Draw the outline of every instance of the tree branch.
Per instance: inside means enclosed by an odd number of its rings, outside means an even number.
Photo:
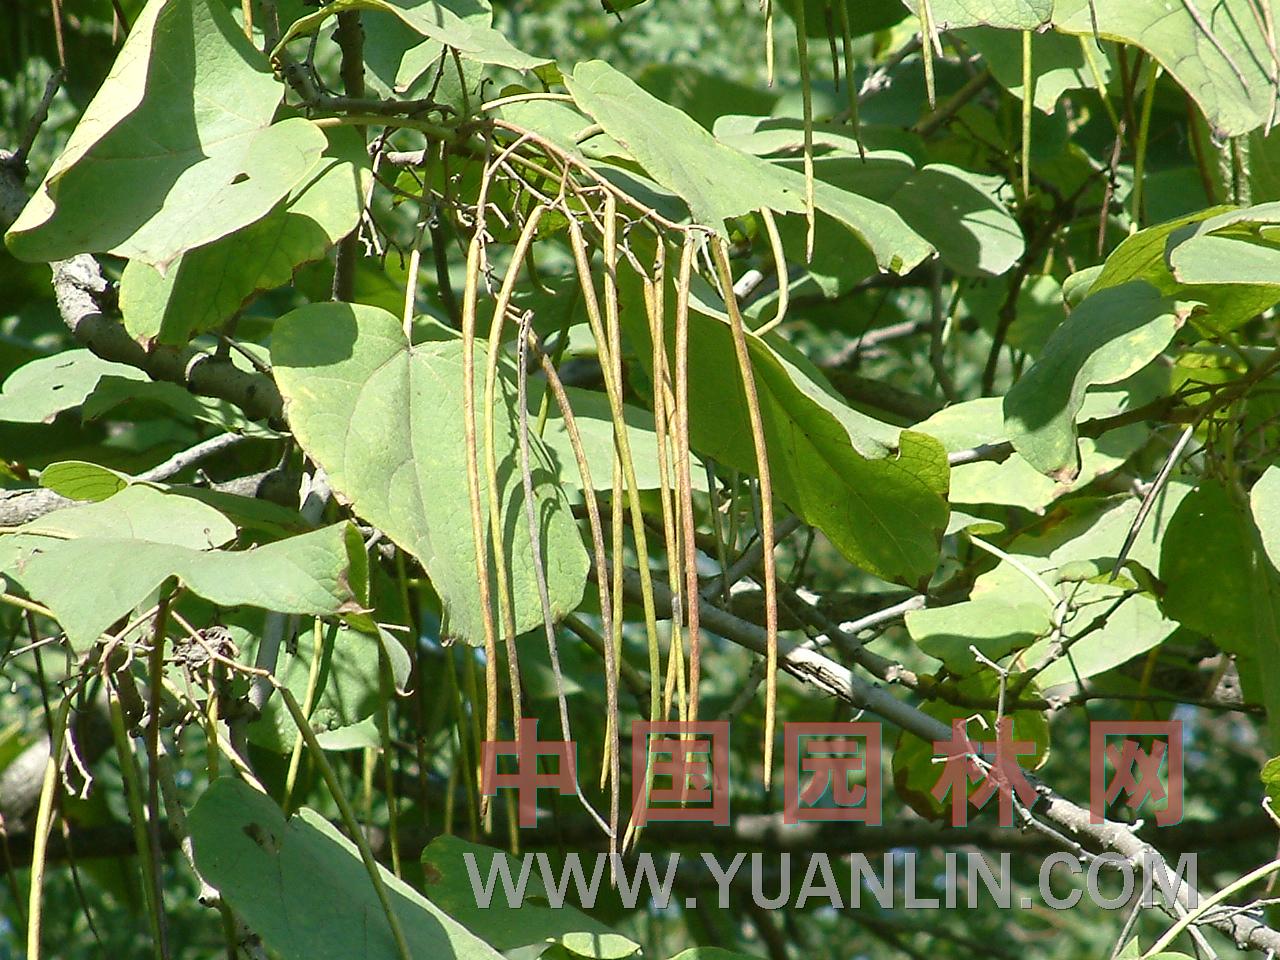
[[[891,694],[888,690],[871,684],[842,665],[809,648],[792,645],[786,648],[780,641],[779,666],[799,680],[860,709],[867,710],[929,743],[951,739],[950,727]],[[1089,810],[1079,806],[1028,774],[1040,797],[1033,810],[1052,824],[1103,849],[1119,853],[1132,864],[1164,872],[1171,882],[1177,882],[1176,899],[1185,906],[1201,895],[1179,879],[1157,848],[1142,839],[1127,825],[1111,821],[1093,824]],[[1225,911],[1206,916],[1204,921],[1232,937],[1237,944],[1254,949],[1280,951],[1280,933],[1250,917]],[[701,623],[708,629],[737,644],[761,654],[767,649],[764,629],[740,619],[705,600],[701,604]],[[657,580],[652,585],[653,597],[660,615],[671,616],[672,594]],[[641,597],[639,575],[633,570],[624,570],[624,590],[634,600]]]

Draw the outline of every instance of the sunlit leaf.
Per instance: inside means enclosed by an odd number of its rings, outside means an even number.
[[[110,252],[165,268],[184,252],[219,239],[263,217],[312,171],[326,142],[322,131],[308,120],[296,116],[272,123],[285,89],[221,3],[211,0],[151,0],[131,30],[110,76],[90,104],[68,144],[5,239],[14,255],[36,261],[58,260],[83,252]]]
[[[294,435],[308,455],[325,468],[334,491],[364,518],[421,561],[448,611],[451,630],[471,644],[484,641],[469,505],[462,407],[462,342],[452,332],[438,327],[433,339],[408,345],[398,319],[375,307],[335,303],[306,306],[279,319],[273,336],[272,361]],[[514,375],[503,362],[496,416],[498,483],[506,541],[498,547],[506,553],[517,627],[522,632],[542,622],[518,466]],[[542,526],[541,539],[553,612],[558,616],[575,609],[584,591],[587,555],[546,449],[532,437],[533,476]],[[477,350],[477,410],[483,406],[484,350]],[[482,481],[481,500],[488,538],[487,502]]]

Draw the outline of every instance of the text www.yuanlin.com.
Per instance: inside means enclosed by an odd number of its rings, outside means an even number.
[[[559,867],[544,852],[525,854],[517,860],[496,855],[484,870],[473,852],[463,856],[476,906],[488,909],[499,892],[507,907],[519,907],[527,898],[543,900],[555,909],[570,903],[590,910],[612,881],[619,899],[628,910],[646,902],[661,910],[672,905],[675,891],[715,891],[719,908],[729,907],[731,888],[749,889],[753,902],[763,908],[830,906],[839,909],[859,907],[865,898],[885,907],[932,909],[974,908],[985,902],[1003,908],[1031,909],[1037,900],[1024,894],[1015,899],[1009,854],[946,853],[943,871],[920,869],[914,851],[887,852],[876,865],[864,854],[830,856],[819,852],[793,863],[790,854],[739,853],[729,860],[708,852],[696,857],[672,853],[663,862],[646,852],[632,860],[597,852],[593,858],[570,852]],[[1039,902],[1052,909],[1070,909],[1085,899],[1105,909],[1119,909],[1140,896],[1143,907],[1170,903],[1181,887],[1194,910],[1197,873],[1196,854],[1184,854],[1173,869],[1160,859],[1134,862],[1117,854],[1103,854],[1084,864],[1072,854],[1054,853],[1041,862],[1038,879]],[[684,908],[697,907],[697,894],[683,897]]]

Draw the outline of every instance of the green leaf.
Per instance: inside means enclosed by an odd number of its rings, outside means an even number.
[[[283,960],[394,960],[398,955],[382,908],[354,845],[318,814],[306,807],[287,820],[272,800],[239,781],[225,778],[213,781],[190,812],[189,825],[197,869],[256,934]],[[501,960],[498,953],[381,866],[380,875],[413,957],[448,957],[454,960]]]
[[[670,960],[757,960],[754,956],[718,947],[711,947],[699,946],[688,948],[673,956]]]
[[[493,900],[485,907],[478,906],[467,863],[469,859],[482,884],[488,882],[494,860],[504,860],[513,879],[520,876],[522,862],[498,849],[447,835],[434,839],[422,853],[426,893],[434,903],[501,952],[558,943],[579,956],[601,960],[618,960],[639,951],[639,944],[569,905],[554,907],[543,904],[548,894],[537,866],[530,870],[523,904],[517,907],[508,906],[500,880],[495,883]],[[592,854],[583,854],[583,866],[589,879],[594,864]]]
[[[944,449],[937,441],[920,433],[898,429],[852,410],[800,353],[778,338],[762,339],[748,334],[747,342],[760,402],[775,496],[806,522],[821,529],[847,559],[879,577],[920,587],[933,573],[948,512],[946,497],[948,470]],[[708,288],[703,293],[693,305],[689,319],[688,375],[691,443],[700,453],[754,476],[756,459],[730,328]],[[652,354],[647,324],[637,295],[623,297],[622,321],[647,370]],[[635,278],[624,273],[624,289]],[[674,341],[669,339],[668,354],[673,357]]]
[[[109,375],[136,381],[146,381],[146,375],[134,367],[100,359],[87,349],[72,349],[28,362],[13,372],[6,380],[0,393],[0,421],[28,423],[49,423],[62,411],[80,406],[94,390],[102,378]]]
[[[858,157],[835,155],[815,161],[815,176],[828,187],[816,203],[826,212],[836,215],[837,202],[854,194],[874,201],[892,212],[917,236],[936,249],[945,263],[958,273],[968,276],[1004,274],[1022,255],[1025,245],[1019,226],[997,195],[1003,183],[999,178],[979,176],[947,164],[931,164],[916,170],[903,154],[895,164],[864,164]],[[918,264],[915,249],[898,236],[885,236],[878,242],[898,245],[904,271]],[[879,225],[876,230],[897,229],[890,220]],[[880,261],[879,245],[867,242]]]
[[[1095,293],[1139,279],[1150,284],[1166,297],[1195,300],[1204,305],[1193,321],[1198,325],[1219,333],[1234,329],[1274,303],[1276,298],[1271,288],[1227,283],[1184,283],[1174,276],[1167,259],[1177,244],[1195,235],[1194,226],[1219,214],[1230,215],[1232,207],[1212,207],[1142,230],[1125,239],[1110,255],[1098,274],[1082,271],[1073,286],[1070,278],[1064,286],[1064,296],[1069,302],[1076,289],[1089,284],[1088,293]]]
[[[815,145],[836,148],[815,160],[815,206],[825,217],[819,217],[819,231],[828,216],[845,230],[827,229],[828,242],[815,241],[815,262],[824,258],[838,264],[850,260],[843,230],[851,232],[871,251],[879,268],[903,274],[918,265],[936,249],[947,265],[965,276],[1004,274],[1022,254],[1025,244],[1017,223],[998,196],[1004,184],[999,178],[980,176],[944,163],[917,168],[910,156],[897,150],[867,150],[864,158],[854,152],[857,147],[848,127],[821,125],[814,131]],[[796,154],[803,142],[803,125],[792,118],[724,117],[714,126],[717,140],[752,154],[781,154],[780,161]],[[782,222],[790,227],[789,246],[798,252],[792,258],[803,263],[803,220],[793,215]],[[792,167],[778,166],[778,177],[794,191],[804,191],[803,174]]]
[[[1183,283],[1196,285],[1213,284],[1235,292],[1242,302],[1240,306],[1241,320],[1247,319],[1280,301],[1280,203],[1275,202],[1223,213],[1180,227],[1169,236],[1167,257],[1169,266],[1175,278]],[[1222,329],[1221,320],[1214,328]]]
[[[1250,491],[1250,504],[1252,515],[1265,551],[1271,562],[1272,566],[1280,570],[1280,467],[1274,466],[1268,467]]]
[[[285,88],[272,77],[268,64],[218,0],[151,0],[131,30],[111,74],[95,96],[63,151],[5,239],[16,257],[36,261],[53,261],[85,252],[109,252],[147,262],[163,270],[185,251],[210,243],[262,218],[312,171],[326,142],[322,131],[308,120],[296,117],[271,123]]]
[[[205,550],[224,545],[236,536],[236,527],[215,509],[187,498],[169,495],[143,485],[128,487],[103,501],[54,511],[29,522],[12,532],[16,535],[36,535],[63,540],[86,537],[95,538],[124,538]]]
[[[1214,479],[1205,479],[1180,504],[1169,525],[1160,556],[1159,576],[1165,585],[1161,605],[1167,615],[1210,638],[1223,650],[1251,660],[1257,665],[1259,686],[1268,718],[1272,749],[1280,749],[1280,575],[1267,559],[1263,541],[1246,505],[1236,500],[1226,486]],[[1269,499],[1266,488],[1260,500]]]
[[[468,57],[461,60],[461,69],[446,46],[406,24],[399,16],[373,16],[361,18],[365,35],[364,56],[368,86],[382,96],[412,98],[429,95],[434,103],[449,107],[462,114],[469,103],[471,94],[482,81],[484,67],[479,61]],[[489,26],[492,14],[487,3],[476,3],[465,8],[460,17],[483,29]],[[445,69],[439,70],[443,56]]]
[[[295,38],[315,32],[328,19],[345,11],[368,10],[393,15],[406,25],[424,36],[453,48],[464,58],[519,70],[531,70],[549,63],[548,59],[531,56],[516,48],[505,35],[491,27],[489,11],[479,0],[351,0],[333,0],[318,11],[296,20],[287,30],[276,48],[277,52]]]
[[[360,139],[349,127],[329,130],[329,146],[312,169],[273,210],[259,220],[213,242],[185,253],[163,273],[139,259],[127,263],[120,283],[120,304],[126,329],[138,341],[184,345],[194,334],[216,329],[250,302],[256,294],[288,283],[299,266],[318,259],[356,226],[370,178],[368,157]]]
[[[1252,0],[1215,0],[1214,4],[1152,0],[1128,0],[1122,3],[1105,3],[1094,0],[1058,0],[1053,11],[1053,26],[1059,31],[1091,38],[1096,34],[1104,38],[1134,44],[1155,58],[1182,86],[1196,102],[1220,139],[1242,135],[1268,122],[1273,110],[1272,56]]]
[[[1108,432],[1098,439],[1086,438],[1079,440],[1081,470],[1070,482],[1059,482],[1038,471],[1017,452],[1002,462],[982,461],[952,467],[949,499],[954,504],[976,504],[987,503],[1014,506],[1041,513],[1057,499],[1090,483],[1098,477],[1121,466],[1149,437],[1143,425],[1137,424]],[[1007,440],[1001,398],[987,397],[951,405],[912,428],[934,437],[945,445],[949,453]],[[1078,417],[1082,421],[1121,413],[1130,396],[1125,390],[1087,394]]]
[[[1261,650],[1263,606],[1273,602],[1278,580],[1269,565],[1254,547],[1256,533],[1250,516],[1221,483],[1207,478],[1181,502],[1169,525],[1160,556],[1159,575],[1166,588],[1160,605],[1170,617],[1212,638],[1223,650],[1248,656],[1275,656],[1275,651]],[[1263,576],[1254,576],[1261,564]],[[1265,488],[1260,501],[1269,498]]]
[[[1271,803],[1273,810],[1280,806],[1280,757],[1272,757],[1266,761],[1260,772],[1260,779],[1266,790],[1266,794]]]
[[[988,26],[1014,30],[1035,30],[1048,22],[1054,11],[1054,0],[929,0],[929,10],[934,27],[939,31],[978,26]],[[902,0],[914,13],[918,12],[918,0]]]
[[[132,486],[104,502],[55,511],[0,539],[0,570],[53,610],[74,649],[83,650],[116,620],[129,614],[171,576],[177,576],[191,592],[223,606],[247,605],[294,614],[335,614],[360,608],[350,583],[361,580],[365,558],[356,528],[344,523],[244,551],[225,551],[210,549],[235,531],[218,513],[192,499],[160,493],[143,486]],[[124,497],[125,508],[114,502]]]
[[[1050,620],[1044,604],[1010,604],[995,598],[982,598],[948,606],[911,611],[906,616],[906,626],[911,637],[926,654],[940,660],[955,674],[966,674],[988,669],[976,659],[970,647],[974,647],[988,659],[997,662],[1014,651],[1026,648],[1049,632]]]
[[[1076,420],[1090,385],[1117,383],[1142,369],[1167,346],[1190,313],[1193,304],[1169,301],[1147,282],[1136,281],[1091,293],[1050,337],[1040,358],[1014,385],[1003,401],[1006,426],[1015,448],[1038,471],[1067,482],[1079,475],[1081,464],[1077,443]]]
[[[1069,91],[1083,89],[1096,90],[1096,84],[1082,48],[1080,38],[1053,32],[1033,34],[1031,41],[1034,76],[1034,108],[1051,115],[1063,94]],[[983,61],[1002,86],[1019,99],[1024,99],[1022,52],[1022,37],[1014,31],[988,28],[977,28],[960,33],[964,41],[971,44],[982,55]],[[1105,84],[1110,74],[1110,62],[1107,56],[1095,49],[1094,61]]]
[[[121,491],[129,485],[131,477],[95,463],[71,460],[50,464],[40,473],[40,485],[70,499],[86,501],[102,501]]]
[[[483,613],[479,600],[467,483],[461,381],[462,343],[442,327],[437,334],[447,337],[408,345],[398,319],[376,307],[329,303],[305,306],[279,319],[273,336],[272,362],[295,436],[307,454],[324,467],[334,490],[362,516],[422,563],[448,612],[451,629],[471,643],[483,642]],[[518,632],[542,623],[518,466],[514,374],[503,361],[495,414],[499,495],[509,576]],[[574,609],[582,597],[589,560],[546,448],[532,436],[531,451],[543,551],[552,608],[556,618]],[[483,424],[484,350],[476,349],[477,424]],[[482,456],[481,503],[487,542],[489,529]],[[492,544],[487,543],[493,575]],[[483,451],[483,430],[477,444]]]
[[[724,145],[684,113],[656,99],[623,74],[602,61],[594,60],[577,64],[572,75],[564,80],[577,105],[603,127],[604,131],[625,146],[652,178],[687,201],[694,220],[724,235],[724,221],[766,206],[778,212],[803,212],[803,191],[796,191],[794,177],[785,179],[768,163]]]
[[[1173,633],[1178,625],[1163,616],[1154,598],[1121,583],[1072,583],[1068,580],[1086,562],[1091,568],[1109,571],[1133,523],[1139,505],[1137,500],[1128,496],[1121,501],[1064,500],[1052,524],[1018,537],[1004,549],[1048,584],[1062,584],[1056,592],[1071,599],[1061,639],[1071,654],[1063,657],[1050,636],[1023,651],[1020,662],[1035,667],[1056,656],[1036,678],[1043,689],[1100,675],[1155,647]],[[1172,515],[1187,492],[1186,485],[1171,480],[1157,499],[1129,554],[1130,562],[1153,571],[1158,566],[1162,541]],[[1044,593],[1021,571],[1004,562],[975,580],[971,599],[991,599],[1008,605],[1035,604],[1051,611]]]

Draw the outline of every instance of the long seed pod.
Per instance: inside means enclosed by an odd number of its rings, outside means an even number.
[[[675,598],[681,595],[681,558],[671,481],[674,465],[674,456],[669,448],[670,436],[669,426],[674,404],[667,372],[665,330],[666,249],[663,240],[659,238],[655,256],[653,281],[646,284],[645,291],[652,346],[655,428],[659,476],[659,489],[669,586]],[[657,680],[661,671],[659,651],[655,645],[650,651],[651,698],[650,717],[658,719],[660,691]],[[683,617],[678,605],[673,605],[669,662],[674,651],[683,647],[679,640]]]
[[[674,597],[680,597],[680,556],[672,498],[671,468],[674,457],[669,456],[667,421],[669,408],[673,405],[666,373],[665,318],[666,249],[663,238],[658,236],[652,279],[644,282],[644,296],[651,337],[656,445],[659,474],[659,492],[669,589]],[[661,672],[660,651],[655,643],[649,650],[650,694],[649,717],[658,720],[660,693],[657,680]],[[669,643],[668,669],[683,646],[679,641],[682,618],[679,604],[674,602],[671,606],[671,639]],[[639,838],[643,828],[636,818],[637,808],[634,804],[624,843],[624,849],[629,849]],[[643,789],[637,793],[637,802],[646,802],[652,778],[653,758],[647,752]]]
[[[154,862],[156,857],[151,848],[149,834],[146,827],[146,817],[143,792],[141,786],[141,773],[132,743],[128,737],[119,694],[112,682],[108,687],[108,704],[109,718],[136,850],[141,858],[145,856],[147,864]],[[143,882],[141,886],[150,929],[155,949],[158,955],[161,941],[159,917],[159,909],[155,903],[155,886],[149,882]],[[211,754],[216,755],[217,750],[210,750]]]
[[[937,41],[929,0],[917,0],[927,100],[930,110],[936,109],[936,91],[934,69],[934,59]]]
[[[755,330],[756,335],[762,335],[780,325],[785,319],[789,304],[789,279],[782,242],[773,213],[769,208],[763,207],[760,212],[770,244],[771,251],[774,261],[778,285],[778,300],[775,316]]]
[[[772,0],[763,0],[765,20],[766,74],[767,86],[772,87],[775,81],[774,12]]]
[[[696,720],[698,704],[700,627],[697,561],[690,466],[688,371],[688,323],[691,274],[697,243],[693,236],[687,236],[682,250],[677,280],[675,322],[675,397],[677,478],[681,528],[689,652],[688,692],[686,717],[691,722]]]
[[[463,365],[462,373],[464,434],[467,462],[467,486],[479,593],[483,615],[486,703],[485,740],[496,741],[498,729],[498,695],[496,627],[494,623],[488,572],[488,555],[480,498],[475,401],[474,363],[477,296],[483,250],[488,190],[497,164],[487,162],[481,178],[476,205],[475,229],[468,246],[462,315]],[[511,155],[526,139],[521,137],[503,151],[498,163]],[[480,818],[488,820],[489,798],[480,796]],[[482,774],[478,738],[475,777],[478,785]],[[515,725],[518,734],[518,716]]]
[[[637,554],[647,641],[652,645],[657,645],[656,609],[654,600],[651,574],[647,561],[648,547],[633,460],[624,416],[621,379],[614,376],[616,369],[609,340],[605,330],[593,282],[584,238],[577,222],[571,218],[569,222],[569,235],[587,314],[605,375],[606,387],[613,423],[617,457],[621,462]],[[613,564],[617,569],[623,565],[623,555],[615,549]],[[616,686],[617,678],[615,674],[607,679]],[[608,576],[608,571],[600,571],[599,576]],[[614,631],[618,634],[620,624],[615,624]],[[614,596],[616,611],[618,598]]]
[[[776,716],[777,658],[777,590],[771,478],[761,410],[741,315],[733,292],[733,283],[726,242],[721,237],[712,239],[712,253],[722,287],[727,293],[725,304],[728,313],[747,406],[758,470],[760,501],[760,534],[763,548],[764,583],[766,607],[766,708],[764,743],[764,783],[767,790],[771,784],[773,745]]]
[[[1034,105],[1035,80],[1032,51],[1032,31],[1022,31],[1022,77],[1023,93],[1021,115],[1021,184],[1024,203],[1030,195],[1030,162],[1032,135],[1031,129]]]
[[[610,193],[604,200],[602,240],[604,306],[604,327],[608,342],[607,352],[600,354],[606,382],[614,384],[621,390],[622,374],[619,307],[617,297],[616,271],[617,267],[617,217],[616,198]],[[620,425],[615,419],[613,423],[614,436],[610,498],[612,554],[615,562],[612,569],[613,629],[608,639],[614,648],[613,675],[607,679],[617,689],[617,663],[621,656],[623,617],[623,558],[625,549],[625,481],[621,459],[619,434],[625,435],[625,423]],[[617,736],[617,716],[611,712],[606,718],[607,744],[613,744]],[[601,773],[601,787],[612,769],[613,757],[610,753],[603,758]]]
[[[616,652],[609,638],[612,627],[608,568],[601,522],[588,462],[573,412],[554,365],[548,357],[540,355],[540,363],[548,384],[548,393],[552,394],[559,409],[576,460],[583,489],[597,572],[596,578],[604,632],[603,651],[607,676],[617,675]],[[616,853],[620,810],[620,760],[617,724],[607,731],[610,769],[610,806],[608,823],[604,824],[591,806],[580,795],[583,805],[605,828],[610,840],[610,853]],[[562,736],[566,740],[571,739],[567,707],[554,636],[550,626],[549,602],[545,602],[544,613],[551,662],[556,679]],[[612,717],[618,714],[617,685],[606,682],[606,711]],[[527,463],[527,416],[521,428],[522,456]],[[526,330],[521,332],[521,353],[527,348],[528,334]],[[536,517],[530,512],[528,516],[531,532],[536,528]],[[526,367],[522,356],[520,366],[522,379],[527,382]],[[545,579],[539,579],[539,589],[545,594]],[[531,503],[531,494],[526,490],[527,503]],[[523,475],[527,475],[527,467],[522,463]],[[520,410],[526,409],[522,398]]]
[[[495,425],[497,401],[497,374],[506,315],[514,292],[514,288],[546,207],[538,206],[532,210],[521,231],[499,290],[490,326],[483,398],[485,459],[490,536],[495,545],[494,561],[498,590],[498,602],[507,657],[514,723],[519,737],[519,721],[522,716],[521,684],[516,643],[516,623],[505,552],[496,545],[503,543],[501,502],[499,494]]]
[[[806,262],[811,261],[814,247],[816,225],[813,146],[813,118],[812,83],[809,65],[808,44],[804,2],[796,2],[794,15],[797,38],[797,51],[801,84],[803,121],[803,165],[805,181],[805,214],[807,223],[805,252]]]
[[[498,693],[496,636],[489,583],[487,550],[480,499],[480,487],[474,401],[474,354],[477,286],[480,270],[481,225],[477,225],[477,231],[469,243],[462,313],[463,366],[462,372],[464,429],[467,461],[467,483],[478,587],[483,615],[486,693],[485,740],[497,740],[498,718],[497,707]],[[481,796],[479,800],[481,820],[485,818],[489,807],[488,798]],[[481,768],[477,741],[474,776],[478,784]]]
[[[67,730],[73,694],[67,694],[53,719],[53,738],[45,768],[32,837],[31,869],[28,908],[27,955],[32,960],[39,960],[41,953],[44,878],[47,861],[48,843],[52,828],[54,802],[60,781],[60,771],[66,743]]]

